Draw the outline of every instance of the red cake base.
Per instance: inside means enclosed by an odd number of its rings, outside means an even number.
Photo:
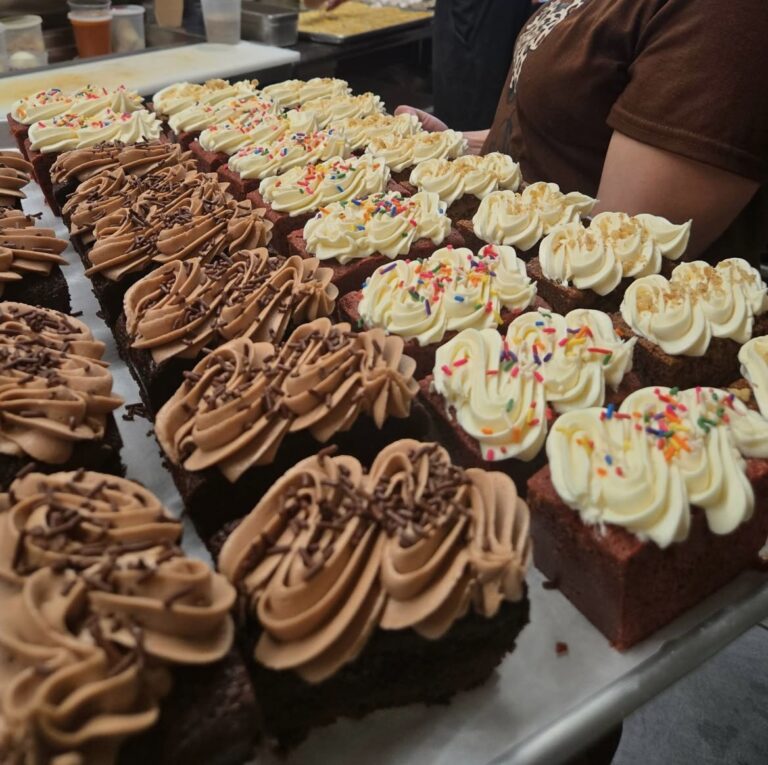
[[[189,149],[193,156],[200,171],[206,173],[216,172],[220,167],[228,162],[229,156],[225,153],[205,150],[196,139],[190,145]]]
[[[747,460],[747,475],[755,490],[756,506],[752,518],[729,535],[721,536],[710,533],[703,511],[694,507],[688,540],[662,549],[651,542],[643,542],[623,528],[608,524],[604,530],[582,523],[579,514],[565,505],[554,490],[548,465],[529,480],[527,498],[531,511],[531,527],[535,566],[620,650],[627,649],[670,622],[747,569],[760,566],[759,552],[768,536],[768,460]]]
[[[6,117],[9,130],[19,150],[24,155],[25,159],[29,159],[28,154],[27,141],[29,129],[29,126],[14,119],[9,112]]]

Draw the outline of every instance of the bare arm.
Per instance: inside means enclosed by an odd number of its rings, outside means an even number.
[[[595,211],[621,211],[633,214],[644,212],[663,216],[676,223],[693,220],[688,253],[696,258],[723,233],[760,187],[758,182],[676,154],[644,144],[615,131],[612,136],[604,163]]]
[[[419,119],[424,129],[430,132],[438,132],[448,129],[447,125],[439,119],[428,113],[410,106],[400,105],[395,110],[395,114],[410,113],[415,114]],[[468,140],[468,154],[480,154],[481,150],[489,131],[487,130],[479,131],[464,131],[463,135]]]

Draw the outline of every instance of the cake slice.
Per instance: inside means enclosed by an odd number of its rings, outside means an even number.
[[[170,262],[139,280],[126,293],[123,313],[115,332],[118,347],[138,381],[144,402],[150,412],[156,413],[182,384],[184,372],[191,370],[207,351],[237,337],[279,344],[300,324],[330,315],[334,312],[337,289],[330,283],[331,271],[314,260],[273,256],[262,248],[254,250],[242,250],[231,256],[221,255],[207,263],[200,258]]]
[[[3,402],[0,408],[0,488],[6,489],[19,471],[32,469],[44,472],[83,468],[118,474],[125,472],[119,456],[122,442],[112,414],[124,402],[112,393],[113,381],[107,363],[101,360],[105,350],[104,344],[94,339],[88,327],[77,319],[50,309],[3,301],[0,305],[0,384],[3,390]]]
[[[529,617],[525,574],[529,557],[528,510],[509,478],[501,473],[457,468],[440,445],[403,439],[381,450],[368,470],[353,456],[331,456],[327,449],[305,460],[281,476],[224,543],[218,558],[219,569],[237,587],[241,601],[239,633],[246,651],[267,735],[285,748],[300,741],[310,729],[342,717],[359,717],[378,709],[409,704],[444,702],[457,692],[483,683],[511,649]]]
[[[768,289],[759,272],[743,259],[731,258],[720,262],[714,267],[702,261],[678,264],[669,280],[658,274],[636,280],[628,287],[621,305],[621,315],[613,318],[618,330],[623,336],[637,336],[636,354],[636,371],[643,384],[688,387],[694,387],[704,381],[714,386],[726,386],[739,376],[738,354],[741,346],[751,338],[768,334]]]
[[[188,513],[205,542],[228,521],[242,516],[281,473],[328,442],[352,448],[362,460],[370,460],[385,444],[409,434],[416,434],[425,427],[423,416],[413,404],[419,386],[413,378],[414,361],[403,354],[403,341],[377,330],[354,334],[348,324],[333,324],[323,317],[298,327],[279,348],[267,342],[256,342],[244,337],[229,341],[209,353],[185,377],[185,382],[157,414],[154,429]]]
[[[540,309],[523,314],[512,321],[503,335],[494,328],[464,330],[437,349],[433,376],[421,380],[422,398],[438,430],[440,437],[458,463],[467,467],[478,466],[506,471],[523,492],[526,480],[546,462],[544,444],[547,432],[560,414],[571,410],[608,403],[614,406],[639,385],[631,373],[634,341],[623,342],[614,331],[608,314],[581,308],[564,316]]]
[[[564,414],[553,427],[547,442],[548,466],[531,478],[528,488],[536,566],[619,650],[626,650],[685,612],[745,570],[760,564],[759,553],[768,535],[768,420],[748,409],[734,394],[708,387],[683,391],[653,386],[636,391],[617,409],[588,408]]]
[[[254,699],[245,667],[233,645],[233,626],[229,612],[235,600],[235,589],[207,564],[187,556],[179,546],[183,525],[140,483],[83,470],[46,475],[37,472],[16,479],[6,494],[0,494],[0,592],[0,644],[3,650],[3,694],[0,703],[0,752],[6,762],[162,762],[168,765],[237,765],[251,758],[256,735]]]
[[[425,259],[401,260],[379,267],[364,284],[362,290],[345,295],[339,303],[343,318],[366,328],[378,327],[405,339],[405,352],[417,362],[415,377],[420,379],[432,373],[437,347],[455,337],[460,330],[471,328],[499,327],[503,330],[520,314],[535,307],[547,309],[546,304],[536,300],[536,286],[527,275],[525,265],[510,247],[487,245],[476,254],[466,248],[441,248]]]

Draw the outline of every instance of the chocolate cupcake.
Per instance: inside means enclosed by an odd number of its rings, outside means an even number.
[[[53,230],[35,226],[34,218],[17,209],[0,207],[0,295],[2,299],[50,308],[67,313],[71,310],[69,289],[60,267],[68,262],[61,256],[68,243],[56,237]]]
[[[31,181],[32,166],[21,154],[14,151],[0,151],[0,215],[5,208],[21,209],[21,201],[26,198],[23,188]]]
[[[218,559],[219,568],[239,590],[242,616],[238,625],[261,707],[266,733],[284,747],[296,744],[312,728],[345,716],[359,717],[377,709],[408,704],[443,702],[455,693],[482,684],[508,653],[528,620],[525,574],[529,560],[528,507],[518,496],[513,482],[502,473],[457,468],[440,445],[403,439],[381,450],[368,470],[353,456],[313,455],[285,473],[225,541]]]
[[[367,328],[378,327],[405,339],[405,352],[417,361],[416,378],[420,379],[433,372],[436,348],[466,328],[506,327],[516,316],[535,307],[548,307],[536,298],[536,286],[527,275],[525,265],[510,247],[488,245],[476,254],[466,248],[441,248],[425,259],[399,260],[392,264],[379,267],[359,291],[347,294],[339,303],[345,318]]]
[[[553,428],[547,440],[548,466],[530,480],[528,493],[536,567],[620,650],[627,649],[688,610],[746,569],[760,566],[759,554],[768,533],[768,421],[726,391],[700,387],[684,391],[653,386],[636,391],[617,409],[592,408],[565,413]]]
[[[3,403],[0,409],[0,488],[7,488],[20,470],[31,469],[47,472],[81,467],[122,475],[124,469],[120,461],[121,440],[111,413],[124,402],[112,393],[113,380],[107,364],[101,360],[105,346],[95,340],[86,325],[74,318],[49,309],[3,301],[0,305],[0,357],[3,363],[0,379],[4,392]]]
[[[637,336],[636,356],[636,371],[643,384],[688,387],[694,387],[704,381],[713,386],[726,386],[739,377],[739,348],[751,338],[768,334],[768,287],[763,281],[759,272],[743,259],[731,258],[720,262],[714,267],[702,261],[682,263],[675,268],[669,280],[659,274],[637,279],[626,290],[621,307],[621,315],[613,317],[618,331],[626,336]]]
[[[127,359],[138,382],[147,408],[154,413],[173,395],[183,381],[183,372],[193,369],[205,349],[210,350],[231,339],[242,337],[253,341],[280,344],[297,325],[332,314],[338,290],[330,283],[331,271],[313,260],[272,256],[264,249],[240,251],[231,256],[222,255],[207,263],[199,258],[168,263],[139,280],[126,292],[123,315],[116,328],[116,337],[121,354]]]
[[[445,206],[435,194],[425,192],[408,197],[392,191],[333,203],[323,207],[317,215],[307,222],[303,230],[291,233],[288,238],[289,252],[304,257],[316,257],[333,269],[333,280],[342,294],[359,288],[376,269],[394,259],[427,257],[441,246],[460,246],[463,242],[445,214]]]
[[[0,628],[4,657],[4,691],[0,707],[0,750],[7,762],[150,762],[236,765],[250,758],[254,741],[254,701],[244,666],[233,646],[233,627],[229,611],[235,599],[235,589],[204,562],[187,557],[179,546],[182,527],[150,492],[132,481],[83,470],[46,475],[34,473],[15,480],[8,493],[0,495],[0,571],[3,618]]]
[[[155,431],[187,510],[205,541],[231,519],[243,516],[278,475],[329,441],[341,447],[352,444],[361,459],[370,459],[386,444],[424,426],[412,405],[419,387],[413,378],[414,361],[402,353],[403,341],[378,330],[354,334],[348,324],[333,324],[324,317],[297,328],[279,349],[269,343],[240,338],[220,346],[203,358],[157,415]]]
[[[616,405],[640,385],[631,372],[634,341],[623,342],[615,332],[609,315],[587,309],[580,309],[563,316],[543,310],[523,314],[512,321],[503,336],[495,328],[463,330],[436,350],[433,376],[421,381],[422,397],[434,420],[441,438],[459,464],[504,470],[523,491],[528,478],[545,463],[544,442],[548,431],[560,413],[606,404]]]

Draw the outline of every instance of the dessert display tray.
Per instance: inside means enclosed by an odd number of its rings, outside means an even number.
[[[448,706],[415,706],[379,712],[362,720],[345,720],[312,733],[307,741],[283,759],[261,750],[257,762],[302,765],[362,762],[380,765],[463,765],[467,763],[558,763],[614,726],[626,716],[768,615],[768,572],[749,572],[654,636],[624,654],[614,651],[599,632],[556,590],[544,589],[542,576],[534,569],[528,578],[531,603],[531,624],[524,629],[516,649],[483,687],[456,697]],[[124,422],[121,409],[116,415],[125,444],[123,455],[128,477],[141,481],[175,513],[181,512],[181,501],[162,462],[148,422],[140,417]],[[138,391],[104,323],[96,315],[97,305],[72,246],[64,253],[70,265],[64,269],[70,285],[73,308],[80,311],[96,337],[106,343],[117,392],[128,403],[139,402]],[[43,211],[42,225],[54,227],[58,236],[68,238],[64,225],[44,205],[39,188],[30,185],[25,207],[29,212]],[[204,558],[208,556],[190,525],[185,536],[187,551]]]

